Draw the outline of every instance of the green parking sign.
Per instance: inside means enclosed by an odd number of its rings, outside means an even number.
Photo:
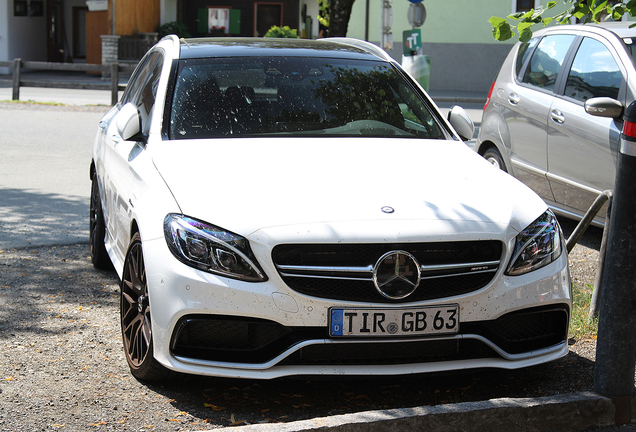
[[[422,46],[421,33],[421,29],[415,29],[411,30],[403,31],[403,51],[405,56],[410,56],[417,52]]]

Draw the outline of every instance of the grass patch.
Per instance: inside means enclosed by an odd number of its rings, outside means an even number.
[[[4,103],[25,104],[37,104],[44,105],[59,106],[63,106],[67,104],[55,102],[41,102],[30,100],[22,101],[24,100],[0,100],[0,102]]]
[[[573,284],[573,301],[572,312],[570,320],[569,336],[577,339],[585,337],[596,337],[598,328],[598,317],[591,321],[588,319],[593,290],[593,286],[587,285],[581,287]]]

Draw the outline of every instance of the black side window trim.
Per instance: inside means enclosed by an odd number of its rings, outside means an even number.
[[[172,60],[172,62],[168,81],[166,95],[164,103],[163,111],[162,130],[161,134],[162,140],[169,140],[169,126],[170,118],[173,96],[174,89],[176,85],[177,77],[178,73],[179,59],[177,58]]]

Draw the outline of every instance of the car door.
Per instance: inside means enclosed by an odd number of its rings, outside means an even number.
[[[132,187],[135,177],[134,160],[143,148],[144,143],[122,140],[117,129],[117,113],[107,125],[107,130],[105,134],[105,162],[106,168],[104,181],[107,185],[106,224],[110,242],[118,258],[122,263],[130,238],[130,219],[132,199]],[[163,64],[164,56],[160,49],[149,53],[142,59],[139,66],[131,78],[120,103],[122,107],[128,103],[132,103],[138,108],[140,116],[142,133],[147,134],[150,127],[150,114],[154,106],[158,82]]]
[[[613,189],[618,147],[623,120],[593,116],[585,112],[584,105],[586,100],[596,97],[609,97],[625,103],[625,80],[614,51],[603,38],[583,37],[572,61],[564,86],[563,96],[556,98],[550,109],[550,117],[548,121],[548,176],[557,203],[566,210],[574,210],[579,213],[584,213],[603,190]]]
[[[521,69],[517,80],[508,84],[504,90],[504,98],[507,99],[506,108],[503,113],[510,135],[510,155],[514,175],[530,187],[543,198],[549,201],[554,201],[546,174],[548,169],[547,154],[547,128],[546,123],[555,95],[553,91],[556,86],[563,63],[575,36],[559,34],[546,36],[539,41],[537,47]]]

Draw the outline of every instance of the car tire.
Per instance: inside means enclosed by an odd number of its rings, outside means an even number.
[[[105,245],[105,226],[102,209],[97,178],[97,174],[93,173],[92,179],[90,205],[90,216],[89,239],[91,260],[95,268],[103,270],[110,270],[112,267]]]
[[[150,310],[150,306],[141,239],[137,232],[133,237],[126,255],[121,283],[120,310],[122,337],[126,359],[132,374],[138,379],[144,381],[156,381],[168,379],[177,375],[160,364],[153,356],[153,343]]]
[[[501,154],[496,147],[489,147],[482,156],[493,165],[505,172],[508,172],[505,163]]]

